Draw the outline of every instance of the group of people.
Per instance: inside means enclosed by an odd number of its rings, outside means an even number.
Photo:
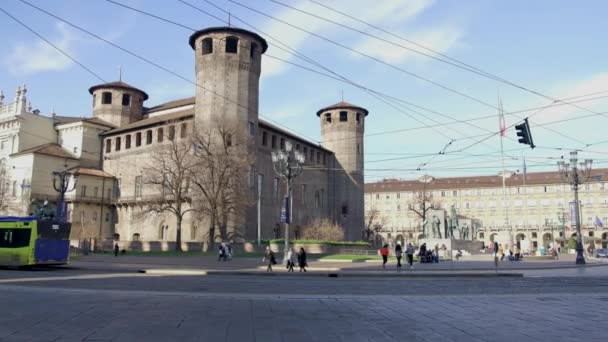
[[[296,253],[293,247],[287,251],[286,261],[286,267],[289,272],[294,272],[294,266],[298,266],[300,272],[307,272],[306,267],[308,266],[307,261],[307,256],[305,250],[301,246],[299,253]],[[277,264],[276,258],[274,253],[269,246],[267,246],[264,255],[263,262],[267,263],[267,272],[273,272],[272,265]]]
[[[516,247],[515,254],[510,247],[503,248],[502,244],[496,243],[498,242],[494,242],[489,246],[493,251],[495,262],[502,261],[506,258],[510,261],[520,261],[523,257],[519,248],[520,247]]]
[[[413,258],[415,251],[414,247],[410,242],[404,250],[400,242],[396,243],[394,254],[397,260],[397,269],[402,269],[401,259],[405,253],[407,260],[408,265],[409,263],[410,268],[413,268]],[[388,260],[389,252],[389,248],[388,244],[386,244],[378,251],[382,257],[383,262],[382,267],[386,269],[386,264]]]

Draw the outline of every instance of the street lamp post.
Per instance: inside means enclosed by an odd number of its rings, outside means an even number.
[[[62,223],[67,222],[67,205],[65,199],[65,193],[68,192],[73,191],[76,187],[78,180],[78,175],[69,172],[78,167],[71,167],[73,168],[66,169],[62,171],[52,171],[53,179],[53,185],[54,189],[58,192],[58,197],[56,209],[56,220]],[[70,188],[70,182],[72,180],[72,185]]]
[[[291,221],[292,205],[292,185],[293,179],[300,175],[303,170],[302,166],[305,161],[305,156],[299,151],[292,149],[292,144],[289,142],[285,142],[285,151],[272,152],[272,160],[275,173],[285,181],[287,186],[287,191],[284,199],[285,215],[284,219],[285,227],[284,237],[285,243],[285,248],[283,261],[284,265],[287,261],[287,254],[289,247],[289,225]]]
[[[568,182],[570,184],[575,196],[574,202],[575,210],[574,209],[575,216],[574,220],[576,227],[577,237],[576,254],[577,252],[576,260],[576,264],[585,264],[583,244],[581,229],[580,213],[580,209],[578,195],[579,186],[590,178],[592,163],[592,159],[587,159],[579,164],[580,168],[577,167],[578,160],[576,151],[572,151],[570,154],[570,162],[569,164],[562,161],[557,162],[558,166],[559,172],[564,181]]]

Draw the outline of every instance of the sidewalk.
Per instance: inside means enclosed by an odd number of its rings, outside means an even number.
[[[405,264],[401,271],[397,271],[394,262],[387,264],[387,269],[382,269],[379,263],[359,263],[320,261],[309,259],[308,273],[320,273],[325,276],[332,276],[336,274],[342,276],[417,276],[421,275],[432,276],[439,276],[443,275],[458,276],[484,275],[506,273],[518,273],[531,270],[585,269],[593,267],[608,266],[608,262],[602,260],[590,259],[586,265],[576,265],[573,256],[569,258],[565,257],[559,260],[523,261],[517,262],[501,261],[496,269],[493,261],[478,260],[460,261],[448,261],[437,264],[424,264],[416,263],[411,271]],[[265,274],[266,266],[260,258],[242,258],[236,257],[230,261],[217,261],[217,257],[207,256],[115,256],[107,254],[98,254],[80,257],[70,263],[70,267],[100,271],[124,271],[128,272],[143,271],[157,271],[168,272],[172,269],[176,275],[192,273],[227,275]],[[279,264],[273,267],[275,271],[271,274],[288,274],[283,265]]]

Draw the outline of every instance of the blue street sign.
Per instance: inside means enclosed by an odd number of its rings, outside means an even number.
[[[290,218],[288,207],[289,209],[289,198],[287,197],[285,197],[284,202],[281,208],[281,211],[280,222],[286,223],[290,223],[289,216]]]

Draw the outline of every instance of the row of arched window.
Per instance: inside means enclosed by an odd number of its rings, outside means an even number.
[[[140,147],[143,143],[142,139],[145,132],[145,144],[148,145],[152,144],[153,140],[153,129],[149,129],[144,132],[137,132],[133,134],[129,134],[113,138],[107,138],[105,141],[105,153],[109,153],[112,152],[112,145],[114,145],[114,151],[121,151],[122,148],[129,149],[135,145],[134,147]],[[171,125],[167,127],[162,127],[156,128],[156,139],[158,143],[162,143],[166,137],[171,142],[176,136],[176,125]],[[179,138],[186,138],[187,136],[188,125],[184,122],[180,126]],[[165,132],[165,128],[167,128],[167,132]],[[112,139],[115,142],[112,144]]]
[[[239,46],[239,37],[230,36],[223,39],[219,40],[225,42],[224,49],[225,53],[237,54]],[[202,55],[210,54],[214,52],[214,46],[212,37],[202,39]],[[254,58],[257,53],[259,49],[258,44],[251,42],[249,49],[251,58]],[[240,46],[246,48],[248,47]]]

